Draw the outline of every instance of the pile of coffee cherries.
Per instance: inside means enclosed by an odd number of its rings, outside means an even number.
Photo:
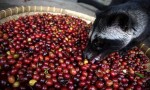
[[[16,20],[11,20],[0,25],[0,89],[5,90],[53,90],[57,89],[66,90],[81,90],[85,89],[90,90],[133,90],[133,89],[138,90],[142,90],[143,86],[142,85],[145,81],[146,77],[149,75],[144,64],[148,63],[148,58],[136,47],[126,52],[126,55],[122,56],[117,52],[111,54],[103,60],[99,62],[94,62],[94,64],[91,60],[83,59],[82,54],[85,48],[87,43],[88,33],[91,27],[91,24],[88,24],[84,21],[78,18],[73,17],[66,15],[57,15],[47,14],[38,14],[27,16],[21,17]]]

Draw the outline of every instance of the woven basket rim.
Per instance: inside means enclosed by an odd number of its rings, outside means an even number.
[[[0,20],[1,18],[0,22],[3,18],[3,20],[7,18],[9,20],[14,19],[16,18],[12,18],[12,16],[21,14],[25,14],[27,15],[32,12],[33,13],[45,13],[60,14],[65,14],[76,17],[82,19],[87,22],[89,23],[91,22],[93,23],[95,19],[95,17],[81,13],[76,11],[71,11],[73,10],[59,8],[46,6],[22,6],[18,7],[10,8],[3,10],[1,10],[0,13]],[[1,21],[0,23],[2,23]]]

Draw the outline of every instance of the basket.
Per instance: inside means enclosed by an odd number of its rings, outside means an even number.
[[[22,7],[9,8],[5,10],[1,10],[0,13],[0,26],[3,23],[13,19],[18,19],[20,16],[31,15],[39,13],[44,13],[59,14],[66,14],[72,16],[77,17],[87,22],[88,23],[93,23],[95,19],[94,17],[78,12],[73,11],[65,9],[58,8],[54,7],[42,6],[20,6]],[[142,44],[137,45],[145,54],[145,56],[146,54],[149,59],[150,57],[150,47],[149,47],[144,43],[140,43]],[[150,71],[150,63],[148,64],[148,68],[149,70],[147,71]]]

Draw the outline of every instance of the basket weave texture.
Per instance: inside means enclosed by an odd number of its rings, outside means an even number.
[[[94,21],[95,19],[94,17],[81,13],[65,9],[57,8],[53,7],[39,6],[20,6],[22,7],[9,8],[5,10],[1,10],[0,13],[0,20],[1,18],[0,23],[1,24],[10,20],[15,19],[16,19],[20,16],[30,15],[38,13],[45,13],[60,14],[66,14],[72,16],[77,17],[84,20],[88,23],[90,23]]]

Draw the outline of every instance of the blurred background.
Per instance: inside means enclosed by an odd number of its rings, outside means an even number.
[[[91,6],[85,4],[77,3],[77,0],[0,0],[0,10],[5,9],[9,7],[22,6],[22,5],[25,6],[31,5],[34,6],[32,5],[43,6],[53,6],[59,8],[69,9],[75,11],[80,12],[93,16],[96,14],[94,13],[97,9]],[[98,0],[101,2],[106,5],[107,5],[112,1],[110,0]]]

